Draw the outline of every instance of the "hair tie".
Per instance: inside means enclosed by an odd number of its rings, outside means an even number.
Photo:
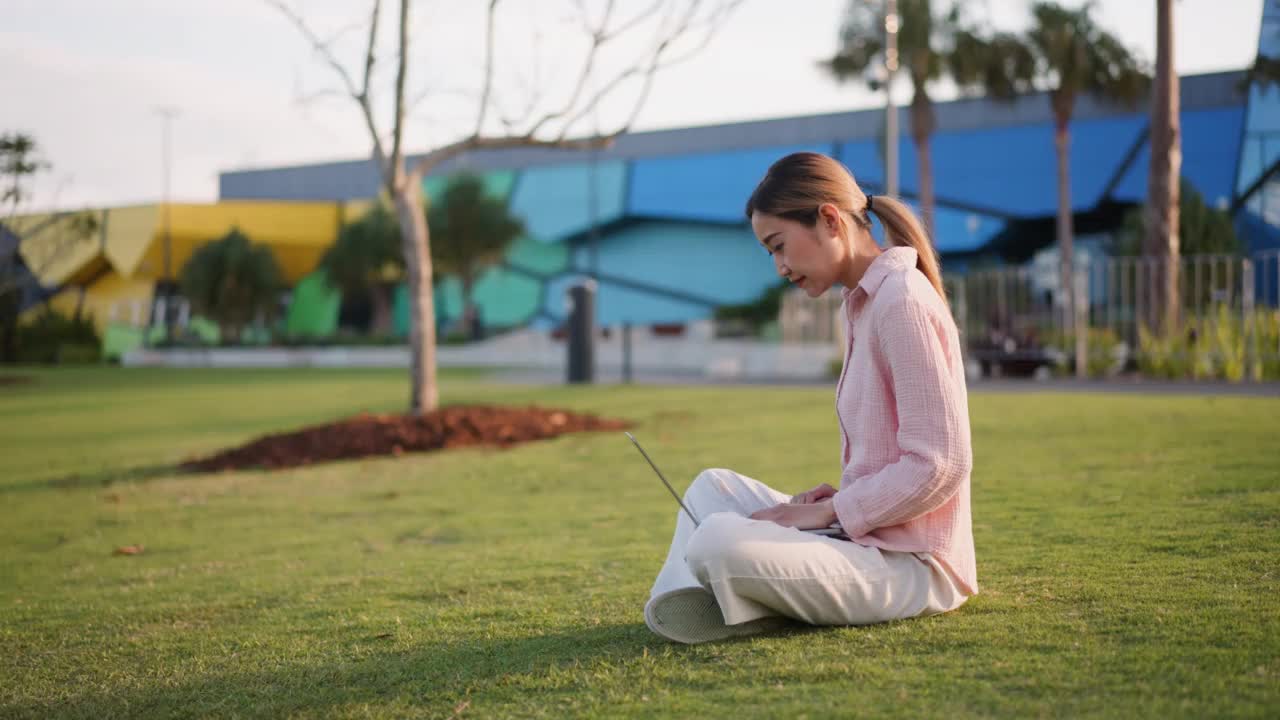
[[[866,210],[870,213],[873,209],[874,195],[868,194],[866,197]]]

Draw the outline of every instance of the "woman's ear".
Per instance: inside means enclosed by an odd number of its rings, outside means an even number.
[[[840,211],[833,203],[823,203],[818,210],[819,217],[824,226],[832,236],[838,236],[841,226]]]

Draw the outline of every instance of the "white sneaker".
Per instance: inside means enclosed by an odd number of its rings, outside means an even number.
[[[721,610],[713,594],[700,587],[688,587],[665,592],[650,599],[646,604],[644,613],[647,626],[655,633],[674,642],[693,644],[755,634],[779,628],[787,624],[786,618],[773,616],[734,625],[726,624]]]

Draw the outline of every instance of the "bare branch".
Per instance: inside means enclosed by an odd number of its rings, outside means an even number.
[[[414,167],[411,174],[417,177],[423,177],[434,167],[447,160],[472,150],[491,150],[533,147],[539,147],[582,150],[607,147],[616,139],[616,135],[578,139],[566,139],[544,140],[526,134],[496,137],[473,136],[438,148],[424,155]]]
[[[381,0],[374,0],[369,29],[369,34],[365,59],[362,88],[359,96],[367,102],[369,98],[370,79],[375,62],[375,46],[380,10]]]
[[[483,89],[481,94],[475,129],[473,134],[478,136],[482,131],[483,125],[488,108],[492,85],[494,66],[494,34],[496,15],[496,10],[499,0],[490,0],[487,12],[485,47],[485,64]]]
[[[321,57],[341,78],[349,95],[358,99],[359,94],[350,75],[344,67],[338,62],[327,44],[306,24],[305,20],[282,0],[263,0],[269,5],[275,8],[289,19],[311,44],[313,48]]]
[[[307,24],[303,18],[294,11],[282,0],[263,0],[269,5],[275,8],[289,19],[311,44],[313,48],[341,79],[349,96],[359,105],[374,146],[375,157],[385,172],[388,166],[387,158],[373,117],[370,99],[368,92],[368,80],[373,62],[373,47],[377,29],[380,0],[374,0],[370,33],[369,49],[366,54],[365,85],[363,90],[358,90],[349,72],[336,58],[331,50]]]
[[[663,0],[658,0],[631,19],[621,24],[606,34],[603,40],[606,42],[611,40],[620,35],[624,35],[632,28],[646,21],[656,13],[663,6]]]
[[[436,96],[474,100],[476,96],[474,90],[454,86],[456,87],[425,87],[406,102],[406,113],[412,115],[420,104],[429,98]]]
[[[403,171],[402,145],[403,127],[405,116],[405,103],[404,98],[407,69],[408,41],[408,12],[409,0],[400,0],[398,61],[395,91],[395,111],[392,154],[390,159],[391,165],[388,171],[388,188],[397,188]]]
[[[565,105],[560,110],[547,113],[534,124],[528,134],[535,135],[547,123],[564,117],[575,108],[588,80],[594,69],[596,54],[612,37],[616,37],[617,33],[608,33],[608,26],[614,7],[614,1],[610,0],[598,26],[591,25],[586,8],[582,2],[577,3],[583,16],[584,26],[591,38],[591,42],[581,66],[581,71],[574,89]],[[653,8],[661,6],[661,0]]]
[[[498,105],[498,109],[501,119],[509,134],[514,133],[513,128],[526,125],[530,117],[532,117],[535,109],[541,104],[544,88],[539,87],[536,83],[532,86],[522,85],[522,89],[526,91],[526,101],[523,109],[518,116],[506,113],[495,97],[494,103]]]
[[[610,134],[615,136],[627,131],[637,118],[649,95],[656,75],[659,71],[689,59],[706,48],[718,27],[743,0],[730,0],[721,3],[705,18],[699,21],[698,14],[702,0],[692,0],[677,18],[670,8],[657,28],[654,48],[646,62],[630,67],[614,76],[579,106],[576,97],[571,105],[558,112],[542,117],[527,134],[534,135],[548,122],[568,115],[569,119],[561,126],[558,136],[561,140],[567,137],[570,130],[629,80],[642,77],[642,85],[631,113],[625,124]],[[697,45],[679,57],[667,58],[667,54],[688,36],[700,31],[705,31],[705,35]],[[629,28],[650,16],[659,9],[661,3],[657,3],[622,27]],[[602,32],[600,36],[607,40],[620,34],[621,28],[610,32]]]
[[[530,147],[539,147],[584,150],[609,146],[633,124],[648,96],[657,72],[691,58],[707,46],[717,28],[743,0],[723,0],[705,17],[700,17],[703,0],[691,0],[683,11],[670,8],[658,25],[653,49],[642,62],[618,73],[604,86],[584,100],[583,93],[598,55],[607,42],[655,14],[664,5],[661,1],[649,6],[639,15],[628,20],[619,28],[609,29],[614,3],[610,2],[600,23],[586,23],[591,35],[591,43],[584,57],[583,67],[567,104],[540,117],[522,132],[516,131],[517,120],[507,115],[499,99],[491,96],[490,69],[486,67],[486,79],[480,121],[472,135],[436,149],[421,157],[409,173],[419,178],[444,161],[470,151]],[[611,132],[578,139],[568,139],[568,131],[622,84],[636,77],[643,77],[643,83],[630,116],[622,126]],[[500,137],[484,136],[482,127],[486,109],[490,103],[495,105],[501,121],[510,134]],[[555,139],[547,139],[537,136],[549,123],[566,119]],[[675,57],[670,56],[686,39],[701,32],[706,33],[695,46]]]
[[[302,107],[308,107],[323,99],[333,97],[340,97],[349,100],[349,96],[343,91],[333,88],[327,88],[304,94],[295,94],[294,103]]]
[[[339,40],[350,32],[360,29],[362,23],[356,22],[351,22],[330,35],[328,39],[323,43],[327,47],[331,47],[336,44]]]

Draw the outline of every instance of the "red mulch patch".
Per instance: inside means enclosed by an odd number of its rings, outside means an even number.
[[[322,462],[371,456],[390,455],[478,445],[504,447],[574,432],[622,430],[631,426],[626,421],[605,419],[562,410],[533,407],[517,408],[489,406],[457,406],[445,408],[420,416],[363,414],[333,423],[306,428],[293,432],[265,436],[243,446],[184,463],[182,469],[201,472],[255,468],[280,469]]]

